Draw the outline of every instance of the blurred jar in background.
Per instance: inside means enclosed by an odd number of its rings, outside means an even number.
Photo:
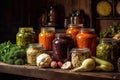
[[[39,36],[38,39],[40,40],[38,40],[40,44],[42,44],[45,49],[48,50],[52,50],[52,42],[55,37],[55,28],[53,27],[42,27],[41,30],[40,34],[39,32]]]
[[[74,47],[74,42],[72,38],[70,37],[72,36],[64,33],[59,33],[57,34],[56,35],[56,36],[54,40],[53,41],[53,55],[52,53],[53,60],[57,61],[61,61],[64,62],[66,60],[70,60],[71,58],[70,50]]]
[[[76,36],[78,33],[81,27],[82,29],[83,25],[84,24],[69,24],[68,27],[67,31],[66,29],[66,34],[71,34],[72,35],[72,39],[76,42]]]
[[[74,24],[83,24],[84,26],[84,11],[82,10],[77,10],[75,13],[74,20]]]
[[[81,28],[79,32],[76,37],[77,47],[80,48],[89,48],[91,51],[91,55],[95,56],[96,54],[97,38],[97,34],[96,36],[95,31],[93,28]]]
[[[68,17],[64,18],[64,28],[67,29],[69,24],[70,24],[70,22],[68,18],[66,18]]]
[[[16,44],[24,48],[27,48],[30,43],[34,43],[35,41],[35,33],[32,27],[20,27],[18,33],[16,35]]]

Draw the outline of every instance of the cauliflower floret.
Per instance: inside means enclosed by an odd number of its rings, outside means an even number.
[[[37,66],[41,67],[41,68],[45,67],[49,67],[52,60],[52,58],[50,57],[51,56],[45,53],[42,53],[44,54],[39,54],[41,55],[37,56],[37,61],[36,59]]]

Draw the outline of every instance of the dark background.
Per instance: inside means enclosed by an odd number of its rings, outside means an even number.
[[[50,1],[52,1],[53,0],[0,0],[0,43],[4,42],[5,41],[11,40],[11,42],[15,43],[16,37],[16,33],[18,32],[18,28],[21,27],[33,27],[34,29],[37,33],[38,34],[40,30],[41,25],[40,20],[41,15],[47,10],[49,5],[50,5]],[[120,22],[120,15],[116,17],[117,16],[103,18],[97,19],[95,15],[95,11],[93,10],[96,10],[95,5],[97,4],[94,4],[96,0],[54,0],[55,3],[57,4],[59,13],[59,18],[61,18],[61,14],[64,14],[63,18],[67,16],[68,17],[73,10],[77,10],[81,9],[84,10],[85,13],[87,17],[86,18],[85,27],[94,27],[96,31],[98,35],[99,33],[99,32],[107,29],[111,25],[115,22]],[[59,28],[64,29],[63,24],[59,26]],[[117,0],[111,0],[114,1],[119,1]],[[62,20],[63,22],[63,19]]]

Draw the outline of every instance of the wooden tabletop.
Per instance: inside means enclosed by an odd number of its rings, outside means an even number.
[[[100,79],[105,80],[120,80],[120,73],[118,72],[71,72],[68,70],[55,69],[47,68],[38,68],[37,66],[23,65],[11,65],[0,62],[0,71],[1,73],[5,73],[17,75],[31,77],[37,78],[41,78],[51,80],[102,80]]]

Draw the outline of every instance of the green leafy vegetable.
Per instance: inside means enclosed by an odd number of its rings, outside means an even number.
[[[9,64],[25,64],[26,62],[26,50],[19,46],[15,44],[13,44],[9,41],[7,42],[1,43],[0,46],[0,61],[2,61]]]
[[[120,33],[120,23],[116,23],[112,25],[108,28],[108,30],[101,32],[100,33],[100,38],[110,37],[110,38],[119,33]]]

